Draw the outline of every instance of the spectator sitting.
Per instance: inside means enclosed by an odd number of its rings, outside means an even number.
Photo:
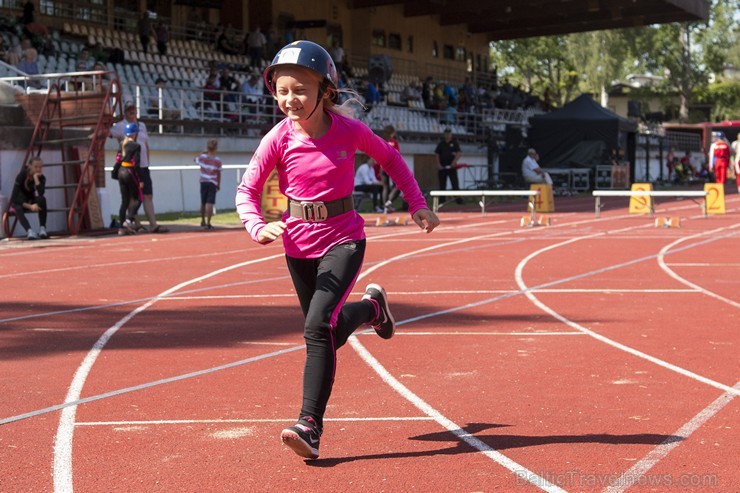
[[[220,93],[218,92],[219,88],[217,85],[217,79],[216,75],[212,74],[208,76],[208,77],[203,89],[203,103],[201,109],[205,112],[205,116],[213,117],[217,116],[220,106]],[[195,107],[198,107],[197,103]]]
[[[37,61],[36,62],[37,52],[33,47],[26,50],[23,58],[17,66],[19,70],[30,76],[37,75],[40,73]],[[28,86],[39,90],[42,86],[41,80],[37,79],[32,79],[28,81]]]
[[[446,101],[442,100],[440,104],[440,123],[444,125],[453,125],[457,124],[457,109]]]
[[[24,57],[25,51],[32,47],[31,42],[29,38],[24,37],[20,42],[21,43],[15,45],[8,50],[5,57],[5,61],[10,65],[17,66],[21,61]]]
[[[235,92],[239,90],[239,83],[235,77],[233,76],[228,68],[224,67],[221,72],[220,83],[220,90],[225,91]],[[233,95],[230,96],[233,98]]]
[[[0,38],[0,60],[4,61],[4,62],[8,63],[8,57],[11,52],[7,50],[4,44],[4,39],[1,35]],[[9,63],[12,65],[16,65],[20,61],[18,60],[14,63]]]
[[[160,77],[155,80],[156,89],[153,96],[149,100],[149,107],[147,111],[149,115],[160,119],[160,108],[159,103],[160,93],[163,93],[166,81]],[[168,120],[180,119],[180,111],[176,109],[168,108],[163,107],[161,111],[161,119]],[[165,96],[162,94],[163,100]]]
[[[261,77],[253,73],[242,86],[241,90],[242,94],[242,105],[244,105],[249,113],[258,113],[257,109],[262,95],[262,89],[259,84]]]
[[[80,52],[77,61],[77,70],[87,71],[92,69],[95,64],[95,60],[90,57],[89,51],[84,47]]]
[[[10,202],[13,206],[18,220],[26,231],[28,240],[46,239],[48,235],[45,229],[47,216],[47,203],[44,195],[46,179],[43,173],[43,163],[40,157],[36,156],[31,158],[27,164],[23,166],[16,178],[12,191]],[[24,215],[28,212],[38,212],[40,228],[38,234],[32,229],[28,220]]]
[[[216,43],[216,47],[217,51],[227,54],[232,55],[236,55],[240,53],[240,50],[235,46],[236,44],[233,39],[233,32],[229,29],[225,31],[221,31],[217,39]]]
[[[553,185],[551,176],[541,168],[538,163],[539,156],[535,149],[530,148],[527,155],[522,163],[522,173],[524,180],[528,183]]]
[[[373,203],[373,208],[374,212],[383,212],[383,208],[379,206],[380,199],[383,189],[383,185],[377,178],[373,166],[368,160],[369,158],[365,156],[363,162],[356,171],[354,181],[354,190],[371,194]]]
[[[366,85],[364,94],[366,105],[370,108],[375,104],[379,103],[382,97],[376,85],[371,81],[365,78],[364,81]]]
[[[410,105],[412,103],[418,101],[422,101],[422,96],[421,92],[418,87],[418,85],[415,81],[411,81],[404,89],[401,95],[401,101]]]

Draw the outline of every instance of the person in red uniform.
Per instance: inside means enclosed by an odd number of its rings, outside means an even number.
[[[721,134],[715,134],[714,141],[710,149],[710,161],[713,167],[715,175],[715,182],[723,184],[726,182],[727,169],[728,169],[730,162],[730,147]]]

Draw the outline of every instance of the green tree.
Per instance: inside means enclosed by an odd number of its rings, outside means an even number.
[[[737,39],[738,30],[736,20],[738,0],[711,0],[710,17],[707,21],[676,23],[645,27],[634,30],[628,41],[637,69],[646,72],[665,76],[664,83],[658,89],[664,93],[675,91],[680,98],[679,120],[688,121],[690,104],[694,92],[706,90],[711,74],[721,73],[728,56],[728,48],[734,45]]]
[[[578,73],[571,59],[567,54],[567,38],[563,36],[553,36],[501,41],[492,43],[491,57],[495,65],[502,68],[499,75],[515,85],[521,85],[523,89],[531,91],[536,94],[543,94],[545,89],[549,89],[552,100],[561,104],[573,98],[578,85]]]

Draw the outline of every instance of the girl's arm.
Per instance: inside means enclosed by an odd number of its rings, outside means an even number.
[[[259,235],[266,226],[261,209],[261,198],[264,184],[278,161],[278,153],[273,142],[275,133],[270,131],[263,139],[258,148],[253,155],[237,189],[235,201],[237,211],[245,228],[255,242],[266,243],[265,235]],[[274,240],[280,233],[273,232],[268,236],[278,235],[268,241]]]
[[[359,149],[364,152],[377,161],[380,165],[393,180],[398,188],[403,194],[405,201],[409,203],[409,213],[413,216],[415,212],[421,209],[428,209],[426,202],[417,182],[408,166],[398,151],[397,151],[384,140],[372,132],[367,125],[361,124],[367,130],[365,134],[367,139],[363,144],[366,147]]]

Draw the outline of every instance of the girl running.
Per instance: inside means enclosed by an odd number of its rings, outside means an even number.
[[[281,431],[281,440],[300,456],[310,459],[319,458],[319,442],[323,429],[323,418],[333,385],[336,366],[336,352],[356,329],[363,324],[373,326],[380,337],[388,339],[394,335],[395,323],[388,306],[386,292],[378,284],[368,284],[361,301],[350,303],[346,302],[361,269],[365,250],[364,221],[353,206],[355,152],[359,150],[373,158],[388,172],[409,202],[409,211],[417,225],[428,233],[438,226],[440,220],[428,208],[417,183],[401,155],[363,123],[352,118],[351,100],[338,107],[338,82],[335,64],[324,48],[310,41],[296,41],[282,48],[264,72],[264,81],[286,117],[265,136],[254,154],[237,190],[236,201],[237,210],[247,231],[256,242],[267,244],[282,236],[288,268],[305,317],[304,332],[307,353],[303,379],[303,401],[297,424]],[[261,214],[260,201],[264,183],[275,167],[278,172],[280,190],[288,199],[288,209],[281,220],[265,223]]]

